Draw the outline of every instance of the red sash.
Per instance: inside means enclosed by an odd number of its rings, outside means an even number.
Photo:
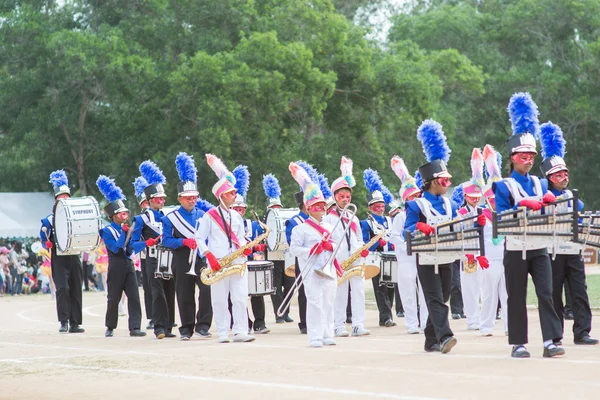
[[[323,238],[322,241],[327,241],[333,244],[333,240],[331,238],[331,233],[326,229],[309,218],[304,222],[320,233]],[[336,273],[340,278],[343,274],[343,270],[339,264],[336,257],[334,260],[334,266],[336,269]]]
[[[461,207],[458,211],[458,215],[459,214],[463,216],[468,214],[469,212],[465,207]]]
[[[230,226],[222,219],[217,207],[212,207],[207,213],[226,235],[231,237],[232,243],[238,246],[238,248],[241,247],[240,243],[234,232],[232,230]],[[229,236],[228,234],[229,231]]]
[[[357,234],[357,226],[353,219],[353,221],[350,223],[350,227],[355,234]],[[343,223],[344,221],[347,225],[349,221],[349,220],[347,217],[342,217]],[[340,216],[340,215],[337,209],[334,209],[333,211],[339,218]]]

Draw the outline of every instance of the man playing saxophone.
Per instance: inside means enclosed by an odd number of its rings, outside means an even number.
[[[206,154],[207,162],[220,180],[212,187],[212,192],[219,201],[219,205],[211,209],[202,217],[199,228],[196,233],[196,241],[201,252],[206,258],[210,267],[214,271],[218,271],[228,266],[220,264],[219,260],[237,250],[246,244],[243,219],[238,213],[230,209],[235,200],[236,193],[234,176],[226,167],[219,158],[211,154]],[[227,274],[223,278],[212,283],[211,288],[211,297],[214,319],[216,324],[219,343],[230,343],[229,332],[231,317],[228,307],[228,297],[231,296],[232,305],[234,342],[249,342],[255,340],[253,336],[248,335],[247,318],[248,277],[245,273]],[[252,249],[248,248],[233,261],[232,265],[243,265]]]

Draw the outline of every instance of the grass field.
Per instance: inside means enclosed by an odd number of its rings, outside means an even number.
[[[590,306],[593,308],[600,308],[600,275],[588,275],[586,278],[588,289],[588,294],[590,302]],[[535,289],[533,283],[530,278],[528,286],[528,292],[527,305],[537,305],[537,299],[535,295]],[[564,295],[563,300],[564,302]]]

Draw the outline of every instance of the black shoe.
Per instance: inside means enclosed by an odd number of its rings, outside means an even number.
[[[69,329],[69,333],[81,333],[85,332],[85,329],[80,327],[80,326],[76,324],[72,324]]]
[[[462,313],[461,311],[460,315],[462,319],[466,319],[466,316],[463,311]]]
[[[452,315],[452,319],[456,320],[461,319],[461,317],[459,313],[453,313]]]
[[[516,358],[529,358],[531,357],[530,353],[526,350],[524,346],[513,346],[513,348],[511,352],[511,357]],[[519,348],[523,348],[525,350],[521,351],[517,351]]]
[[[550,347],[552,348],[544,347],[543,356],[543,357],[548,358],[559,356],[561,356],[565,354],[565,352],[563,348],[555,346]]]
[[[307,328],[301,328],[300,331],[301,334],[307,334]]]
[[[105,332],[105,337],[113,337],[113,329],[107,328]]]
[[[165,337],[169,338],[173,338],[177,336],[171,332],[166,332],[165,335]]]
[[[146,328],[148,330],[153,330],[154,328],[154,324],[152,320],[149,320],[147,325]]]
[[[200,329],[199,331],[195,332],[195,336],[197,336],[201,338],[206,339],[210,338],[213,335],[205,329]]]
[[[180,340],[185,341],[186,341],[190,340],[191,336],[191,334],[190,334],[186,332],[187,333],[181,333],[180,336]]]
[[[576,345],[595,345],[599,343],[599,340],[591,338],[589,335],[587,335],[582,338],[577,340],[573,340]]]
[[[561,346],[562,344],[562,340],[556,340],[552,342],[554,343],[553,344],[557,346]]]
[[[179,324],[175,323],[174,322],[173,327],[178,327],[178,325]]]
[[[444,354],[450,352],[453,347],[457,344],[457,340],[454,336],[450,336],[445,339],[442,342],[440,346],[440,351]]]
[[[161,339],[165,338],[166,334],[164,330],[165,329],[159,329],[155,331],[155,336],[158,338],[156,339]]]
[[[60,333],[67,333],[69,329],[68,324],[67,322],[61,322],[60,325],[61,323],[59,330]]]
[[[139,329],[130,330],[130,332],[129,333],[131,337],[141,337],[146,336],[146,332],[144,332]]]
[[[441,351],[441,347],[439,343],[436,343],[432,345],[428,347],[429,346],[425,346],[424,349],[427,352],[439,352]]]
[[[350,324],[352,323],[352,319],[351,317],[347,317],[346,322],[346,324]]]
[[[498,311],[496,316],[496,320],[500,320],[501,318],[501,313],[502,312]]]
[[[390,319],[388,319],[384,322],[380,322],[379,325],[379,326],[392,327],[398,325]]]
[[[286,323],[290,323],[294,322],[294,320],[286,314],[283,318]]]
[[[405,316],[405,315],[404,311],[399,311],[396,313],[397,317],[402,318],[406,317]]]
[[[566,320],[574,320],[574,315],[572,311],[567,311],[566,313],[565,311],[564,318]]]
[[[278,317],[280,318],[276,318],[276,323],[279,324],[284,324],[285,322],[284,318],[282,317]]]

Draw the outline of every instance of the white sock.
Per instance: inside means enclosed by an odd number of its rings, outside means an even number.
[[[515,345],[516,347],[516,352],[522,352],[527,351],[524,345]]]
[[[545,347],[551,349],[551,348],[555,348],[556,346],[553,342],[552,340],[547,340],[543,342],[544,346]]]

